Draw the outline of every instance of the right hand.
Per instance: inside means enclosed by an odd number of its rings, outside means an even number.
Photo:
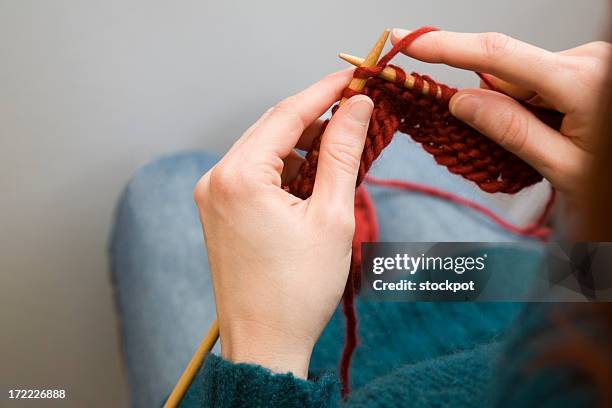
[[[219,163],[201,178],[194,191],[203,227],[211,271],[220,330],[222,356],[230,361],[260,364],[276,372],[291,372],[298,377],[306,378],[312,348],[337,307],[345,287],[349,271],[354,230],[354,208],[355,186],[373,103],[366,95],[353,96],[337,110],[322,134],[315,182],[312,196],[303,200],[285,191],[281,186],[295,177],[304,159],[294,151],[295,146],[306,151],[321,133],[322,125],[317,119],[337,101],[352,77],[352,70],[345,70],[328,76],[305,90],[286,99],[267,111],[253,126],[246,131]]]
[[[510,96],[486,89],[465,89],[458,92],[452,97],[449,107],[452,114],[527,162],[542,174],[557,189],[566,194],[572,202],[579,199],[596,147],[594,137],[598,123],[599,105],[605,92],[609,92],[611,84],[605,82],[612,48],[610,43],[602,42],[593,42],[568,50],[555,53],[524,43],[502,34],[492,33],[475,34],[434,31],[423,35],[402,51],[406,55],[429,63],[443,63],[455,67],[486,73],[493,85]],[[557,110],[565,115],[559,132],[546,125],[519,103],[516,99],[538,106]],[[407,34],[407,30],[393,29],[392,42],[396,43]]]

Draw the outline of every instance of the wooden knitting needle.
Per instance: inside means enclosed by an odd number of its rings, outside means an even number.
[[[390,29],[386,29],[381,35],[376,43],[365,59],[361,59],[359,63],[354,65],[361,67],[371,67],[376,65],[384,47],[390,33]],[[353,78],[349,84],[348,88],[354,91],[359,92],[363,89],[366,83],[366,79]],[[340,102],[341,105],[347,98],[344,97]]]
[[[356,66],[360,66],[364,63],[365,59],[355,56],[344,53],[340,53],[338,57]],[[389,67],[385,67],[377,76],[381,78],[391,82],[395,82],[396,76],[396,71]],[[413,89],[415,81],[415,77],[406,73],[406,79],[403,86],[409,89]],[[422,92],[424,95],[428,95],[430,87],[428,83],[424,81]],[[441,89],[438,88],[436,95],[436,98],[440,98],[442,95]]]
[[[218,321],[215,319],[212,323],[206,335],[197,349],[166,402],[163,408],[177,408],[201,366],[206,356],[211,350],[218,339],[219,335],[219,330]],[[369,67],[376,65],[382,51],[390,33],[390,29],[386,29],[381,35],[367,57],[360,62],[358,66]],[[349,84],[349,88],[358,92],[362,90],[367,80],[357,78],[353,78]],[[344,102],[347,98],[343,98],[340,103]]]
[[[164,408],[177,408],[183,398],[201,366],[206,356],[214,346],[219,336],[219,328],[217,318],[211,324],[207,333],[185,369],[169,397],[164,405]]]

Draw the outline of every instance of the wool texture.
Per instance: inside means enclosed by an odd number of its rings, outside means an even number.
[[[201,407],[209,406],[209,402],[215,401],[215,406],[230,407],[271,407],[296,408],[326,406],[333,406],[337,399],[337,380],[333,375],[328,374],[315,381],[302,380],[290,374],[274,374],[268,369],[250,364],[234,364],[212,354],[206,358],[203,369],[213,380],[204,386],[200,401],[185,401],[180,405],[185,406],[195,405]]]
[[[432,155],[438,164],[445,166],[449,171],[475,183],[479,188],[488,193],[502,193],[513,194],[542,180],[542,175],[527,163],[455,117],[449,112],[449,101],[458,90],[439,83],[428,76],[411,73],[415,83],[411,89],[404,87],[407,76],[401,68],[389,64],[391,59],[420,36],[437,29],[433,27],[423,27],[405,36],[373,67],[355,69],[354,77],[368,80],[362,92],[357,92],[347,87],[342,96],[348,98],[360,93],[369,96],[374,104],[356,183],[358,187],[364,180],[371,166],[398,131],[407,135],[420,144],[426,152]],[[360,280],[361,242],[375,241],[377,233],[373,206],[364,189],[358,189],[355,202],[356,232],[353,240],[351,268],[343,297],[342,306],[346,321],[345,345],[340,364],[343,397],[350,392],[349,370],[352,356],[358,343],[357,330],[357,320],[354,303]],[[304,200],[312,194],[316,173],[321,139],[321,135],[314,140],[296,177],[284,188]],[[552,127],[559,128],[562,116],[556,112],[540,110],[525,104],[523,105]],[[397,74],[394,83],[376,77],[389,65]],[[485,75],[477,73],[490,89],[495,89]],[[545,220],[540,221],[532,227],[538,229]],[[338,109],[337,105],[332,109],[332,115]],[[555,199],[552,194],[550,202]]]
[[[341,315],[335,314],[319,340],[313,353],[308,382],[287,374],[276,374],[260,366],[249,364],[234,364],[210,353],[181,404],[182,408],[198,407],[233,408],[250,407],[350,408],[363,407],[372,408],[483,407],[597,407],[594,385],[584,381],[574,381],[582,373],[576,367],[560,364],[534,370],[534,364],[550,347],[563,339],[562,331],[551,318],[557,311],[583,326],[581,332],[593,339],[602,341],[600,324],[560,309],[559,304],[425,302],[405,303],[357,301],[364,329],[363,346],[356,354],[355,363],[360,369],[354,375],[354,390],[346,400],[340,401],[337,379],[332,373],[339,349],[338,338],[341,331]],[[522,268],[536,268],[540,258],[520,250],[507,253],[507,261],[520,259]]]
[[[363,345],[356,354],[354,364],[360,368],[355,371],[352,381],[355,389],[345,401],[340,400],[340,385],[333,371],[342,345],[340,339],[343,329],[343,317],[340,311],[335,313],[313,351],[309,373],[309,381],[304,381],[289,374],[277,374],[257,365],[230,362],[212,354],[208,355],[192,386],[182,402],[181,407],[335,407],[370,407],[443,406],[435,403],[442,398],[470,398],[469,406],[475,406],[488,392],[487,387],[497,358],[485,350],[500,349],[496,345],[501,335],[514,320],[521,308],[521,304],[505,303],[478,303],[434,302],[401,303],[385,302],[357,302],[363,334],[362,339]],[[521,252],[524,260],[522,266],[533,266],[537,261],[531,252]],[[447,371],[453,372],[452,387],[448,380]],[[452,356],[462,356],[466,358],[456,359]],[[411,378],[410,382],[404,382],[404,378]]]

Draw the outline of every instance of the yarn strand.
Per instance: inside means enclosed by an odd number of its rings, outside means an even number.
[[[438,83],[428,76],[411,73],[415,81],[410,90],[404,86],[407,76],[402,69],[389,63],[398,53],[424,34],[439,30],[433,27],[423,27],[410,33],[399,41],[372,67],[357,67],[352,77],[368,81],[362,91],[356,91],[346,87],[341,97],[349,98],[357,94],[365,94],[373,100],[374,106],[362,155],[356,185],[355,211],[356,229],[353,241],[351,266],[342,302],[342,308],[346,322],[346,337],[339,368],[342,385],[342,396],[346,397],[350,392],[350,364],[358,342],[355,297],[359,289],[361,254],[361,242],[376,241],[378,232],[373,204],[364,189],[359,187],[365,179],[370,184],[417,192],[440,198],[479,212],[507,231],[523,236],[544,240],[551,232],[544,226],[555,200],[554,189],[547,204],[535,222],[523,227],[513,225],[482,205],[434,188],[413,183],[394,180],[381,180],[366,176],[371,166],[398,131],[409,136],[415,141],[441,165],[446,167],[449,171],[474,183],[484,192],[513,194],[542,180],[542,175],[521,159],[450,114],[448,104],[457,89]],[[315,138],[296,177],[284,188],[295,196],[305,199],[312,194],[318,161],[321,137],[329,121],[325,121],[320,136]],[[559,128],[563,116],[557,112],[539,110],[523,103],[530,110],[551,127]],[[394,82],[389,82],[377,77],[385,68],[392,68],[396,73]],[[485,75],[476,72],[492,90],[496,90]],[[332,115],[337,111],[337,105],[332,110]]]
[[[371,185],[397,189],[410,192],[415,192],[434,197],[456,204],[462,207],[468,208],[486,217],[496,224],[505,231],[518,235],[545,241],[549,238],[552,231],[545,224],[549,217],[556,199],[556,191],[552,188],[545,204],[541,212],[538,216],[535,221],[524,226],[517,226],[507,221],[488,208],[476,202],[461,197],[449,192],[429,186],[411,182],[389,179],[378,179],[368,175],[365,180],[366,184]]]

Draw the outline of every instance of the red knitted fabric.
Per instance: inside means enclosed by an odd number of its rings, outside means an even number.
[[[432,155],[438,164],[446,166],[450,172],[461,176],[477,184],[479,188],[489,193],[501,192],[511,194],[542,180],[542,176],[529,165],[491,140],[451,115],[448,105],[450,99],[458,90],[436,82],[429,77],[412,73],[415,80],[413,89],[407,89],[403,85],[407,77],[403,69],[387,64],[397,53],[421,35],[437,29],[430,27],[424,27],[409,34],[401,40],[372,68],[356,68],[354,77],[368,80],[362,93],[373,99],[374,106],[358,174],[357,187],[361,184],[372,164],[390,142],[397,131],[408,135],[422,146],[424,150]],[[360,242],[376,241],[377,231],[374,207],[365,190],[358,188],[355,205],[356,230],[354,239],[350,274],[343,297],[343,310],[346,320],[346,338],[340,366],[343,397],[349,393],[349,369],[352,356],[357,344],[357,324],[354,302],[355,295],[359,288],[361,253]],[[321,136],[314,141],[296,178],[285,188],[293,194],[304,199],[311,195],[315,180]],[[376,77],[388,65],[396,71],[396,82],[392,83]],[[417,188],[415,190],[449,199],[445,194]],[[525,236],[536,230],[543,235],[539,224],[525,231]],[[350,97],[357,93],[347,88],[342,96]],[[452,201],[474,207],[458,199]],[[490,217],[482,208],[474,208]],[[553,115],[553,119],[558,123],[558,115]],[[427,86],[429,90],[425,95],[423,89]],[[399,188],[414,189],[404,185]],[[487,84],[487,78],[479,74]],[[503,222],[493,219],[504,227]],[[332,114],[339,108],[335,105]]]

